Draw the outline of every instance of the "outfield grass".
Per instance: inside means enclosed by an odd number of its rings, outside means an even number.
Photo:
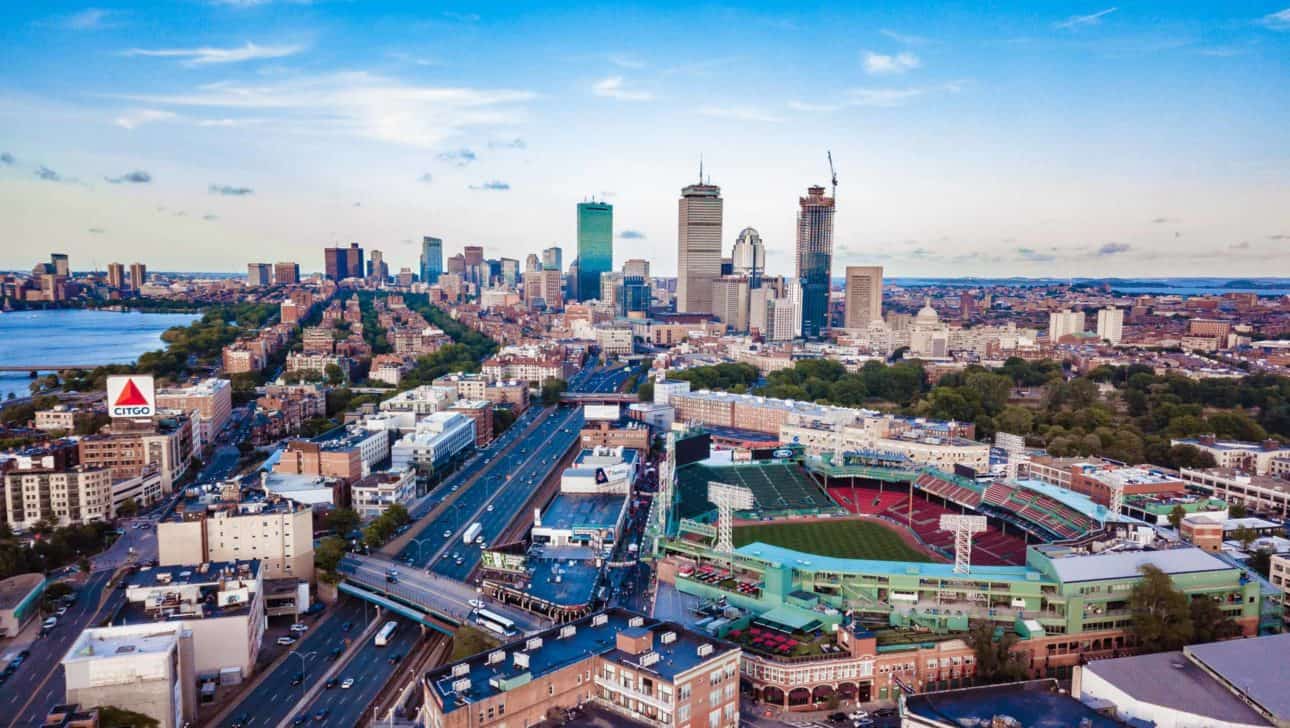
[[[931,562],[931,558],[906,544],[899,535],[883,525],[870,521],[856,520],[834,521],[798,522],[790,521],[738,527],[734,528],[734,539],[736,547],[756,542],[760,542],[809,553],[836,557],[896,561]]]

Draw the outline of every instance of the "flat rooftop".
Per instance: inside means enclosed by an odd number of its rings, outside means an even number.
[[[600,574],[593,560],[561,560],[552,558],[528,559],[528,565],[533,568],[529,575],[529,583],[527,591],[533,597],[555,605],[567,607],[575,607],[589,604],[593,597]]]
[[[1177,476],[1158,469],[1138,467],[1127,467],[1108,469],[1092,466],[1082,470],[1081,474],[1086,477],[1108,485],[1123,485],[1121,486],[1170,484],[1181,482]]]
[[[446,714],[507,691],[508,686],[528,683],[596,656],[630,666],[639,672],[653,673],[670,682],[678,675],[724,654],[736,652],[739,647],[690,631],[679,625],[645,617],[621,609],[609,609],[504,645],[427,672],[424,677],[425,684],[438,698]],[[617,634],[635,628],[653,632],[653,652],[660,656],[657,661],[647,666],[639,665],[640,656],[622,652],[617,649]],[[697,648],[706,644],[715,648],[709,656],[700,656]],[[527,655],[528,667],[520,667],[514,662],[517,654]],[[665,632],[675,633],[675,640],[666,644],[660,639]],[[541,638],[541,645],[530,649],[525,647],[535,638]],[[454,690],[454,684],[463,680],[469,683],[459,691]],[[489,664],[491,654],[497,654],[504,659]],[[571,627],[572,634],[561,637],[561,631]],[[638,625],[631,624],[635,618],[640,620]]]
[[[64,662],[125,657],[143,654],[164,654],[173,649],[179,637],[180,625],[131,625],[86,629],[78,636],[64,658]]]
[[[1105,680],[1137,700],[1209,718],[1247,725],[1271,725],[1263,717],[1179,651],[1172,651],[1128,657],[1097,660],[1088,663],[1082,668]],[[1233,644],[1244,644],[1246,640],[1237,640]]]
[[[1290,633],[1186,646],[1183,651],[1196,663],[1203,666],[1230,688],[1242,692],[1280,722],[1290,720],[1290,660]]]
[[[6,610],[16,608],[35,589],[45,582],[45,578],[43,574],[36,572],[31,573],[19,574],[0,581],[0,610]]]
[[[993,718],[1000,715],[1010,716],[1027,728],[1069,728],[1086,724],[1089,728],[1120,728],[1124,723],[1101,715],[1070,696],[1059,692],[1055,680],[1034,681],[910,695],[906,699],[906,709],[916,715],[949,724],[972,725],[990,725]]]
[[[568,529],[583,528],[610,529],[616,526],[627,501],[626,494],[587,494],[562,492],[556,495],[541,515],[542,528]]]
[[[1018,479],[1014,484],[1028,490],[1040,493],[1083,515],[1102,523],[1110,521],[1128,521],[1132,520],[1120,514],[1112,514],[1107,507],[1095,502],[1088,496],[1069,489],[1053,485],[1042,481],[1031,479]]]
[[[145,567],[134,573],[128,574],[125,581],[128,587],[138,587],[147,588],[165,586],[217,584],[222,578],[238,578],[254,581],[260,569],[260,561],[255,559],[242,561],[210,562],[199,565],[175,565],[151,567]]]
[[[1169,575],[1223,571],[1228,571],[1235,568],[1200,548],[1193,547],[1150,551],[1136,551],[1068,556],[1050,559],[1049,563],[1062,583],[1070,583],[1135,578],[1140,575],[1140,567],[1150,563]]]

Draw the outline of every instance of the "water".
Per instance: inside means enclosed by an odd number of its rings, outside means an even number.
[[[0,365],[53,364],[131,364],[144,352],[164,348],[160,336],[167,328],[186,325],[201,316],[196,314],[118,312],[83,310],[49,310],[0,313]],[[30,379],[28,372],[0,372],[0,398],[7,398],[10,391],[19,397],[28,395]]]

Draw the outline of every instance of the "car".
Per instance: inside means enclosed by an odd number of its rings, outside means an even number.
[[[326,689],[331,689],[335,687],[339,684],[339,680],[335,677],[331,677],[325,682],[324,687]]]
[[[284,635],[276,639],[276,644],[280,646],[288,646],[293,645],[296,641],[294,637]]]
[[[246,724],[250,722],[250,715],[247,713],[242,713],[235,717],[230,726],[230,728],[243,728]]]
[[[308,625],[301,623],[295,623],[290,626],[290,631],[296,633],[302,633],[308,630]]]
[[[43,629],[50,630],[56,626],[58,622],[57,617],[51,616],[45,620],[42,624]]]
[[[446,560],[451,558],[451,554],[445,552],[440,558],[442,559],[440,560]]]
[[[862,719],[857,719],[852,722],[853,728],[868,728],[875,725],[874,719],[869,718],[860,718]]]
[[[402,658],[404,656],[400,653],[392,653],[386,661],[390,664],[397,664]]]
[[[488,512],[492,512],[494,510],[494,506],[493,504],[489,504],[486,509]]]
[[[307,714],[300,714],[295,717],[292,722],[292,726],[301,726],[306,724],[308,720]]]
[[[320,613],[325,610],[326,605],[322,602],[313,602],[305,611],[305,615],[314,615]]]
[[[471,599],[467,602],[472,608],[479,609],[484,608],[485,604],[482,600],[478,599]]]
[[[848,721],[848,716],[842,712],[836,712],[828,715],[828,720],[832,722],[841,723]]]
[[[386,581],[389,583],[398,583],[398,578],[396,575],[386,574]]]
[[[849,715],[850,719],[855,720],[859,720],[869,718],[869,712],[862,710],[855,710]]]
[[[65,615],[68,611],[68,607],[64,606],[58,608],[55,613],[56,616],[60,617]]]
[[[304,675],[301,673],[295,673],[292,678],[290,682],[292,686],[300,685],[304,680]]]
[[[313,718],[315,722],[321,722],[325,721],[330,714],[330,709],[324,708],[319,710],[314,713]]]
[[[334,647],[330,652],[330,656],[333,661],[338,660],[341,656],[343,651],[341,647]]]
[[[455,559],[455,564],[460,565],[464,563],[463,559],[459,557],[459,558]]]
[[[353,622],[347,621],[342,623],[341,628],[342,632],[350,632],[353,627]]]
[[[898,716],[898,711],[894,708],[882,708],[874,711],[874,716],[884,718]]]
[[[341,684],[341,689],[348,689],[352,687],[355,683],[354,678],[346,678]]]

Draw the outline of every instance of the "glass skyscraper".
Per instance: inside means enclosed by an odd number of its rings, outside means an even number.
[[[612,217],[613,207],[606,202],[579,202],[577,210],[578,290],[577,300],[582,301],[598,298],[601,289],[600,280],[601,274],[611,271],[613,264],[612,234],[613,226]]]
[[[420,261],[420,277],[422,282],[431,284],[436,283],[443,270],[442,239],[426,236],[423,240]]]
[[[829,293],[831,285],[831,263],[833,248],[833,232],[834,200],[824,195],[825,190],[821,185],[808,188],[808,195],[799,199],[799,207],[796,254],[797,275],[802,287],[802,302],[801,335],[809,339],[819,338],[829,326]]]

